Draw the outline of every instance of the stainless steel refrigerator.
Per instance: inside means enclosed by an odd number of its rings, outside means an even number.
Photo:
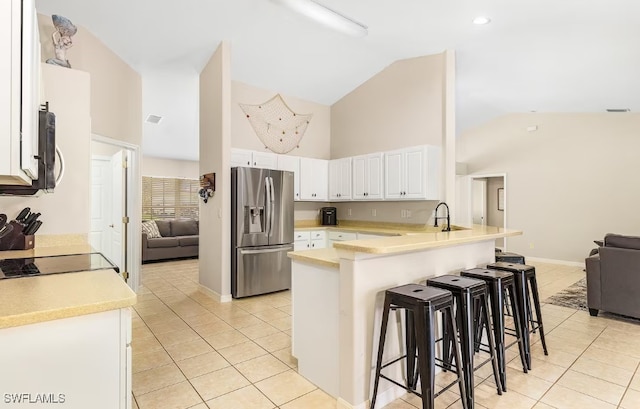
[[[231,237],[232,297],[238,298],[289,289],[291,284],[291,262],[286,253],[293,250],[294,232],[294,176],[292,172],[265,169],[234,167],[232,171],[232,226]]]

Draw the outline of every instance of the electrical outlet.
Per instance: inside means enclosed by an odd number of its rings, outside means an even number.
[[[410,218],[412,217],[412,213],[411,210],[407,209],[405,212],[405,216],[406,218]]]
[[[403,218],[407,217],[406,216],[406,213],[404,209],[402,209],[400,213],[400,217]]]
[[[371,209],[371,213],[372,217],[376,217],[377,214],[376,209]]]
[[[352,209],[350,208],[348,208],[347,214],[348,216],[352,216]]]
[[[534,249],[534,243],[530,243],[529,245],[530,249]]]

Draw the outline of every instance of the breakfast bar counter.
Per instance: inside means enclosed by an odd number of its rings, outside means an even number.
[[[375,364],[373,339],[377,340],[384,292],[388,288],[410,283],[423,283],[427,277],[454,273],[495,261],[495,239],[519,235],[520,231],[487,226],[474,226],[468,229],[445,232],[422,232],[372,239],[336,242],[334,248],[292,252],[288,254],[292,261],[292,312],[293,318],[292,353],[298,360],[299,373],[313,382],[337,399],[338,408],[367,408]],[[384,362],[399,356],[403,347],[392,315],[389,325]],[[379,387],[378,402],[381,407],[404,394],[404,390],[384,381]]]

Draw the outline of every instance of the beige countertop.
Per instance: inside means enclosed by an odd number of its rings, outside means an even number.
[[[107,311],[132,306],[136,301],[136,295],[113,270],[89,271],[47,275],[35,277],[25,277],[0,280],[0,329]],[[0,252],[0,259],[55,255],[87,253],[93,251],[89,245],[75,245],[41,248],[25,250]]]
[[[320,225],[315,221],[296,221],[295,228],[296,231],[312,231],[316,230],[339,231],[367,233],[394,236],[421,233],[433,233],[442,231],[442,226],[438,227],[434,227],[430,225],[420,224],[389,223],[383,222],[353,221],[342,221],[337,225]],[[458,226],[450,226],[454,229],[466,229],[466,228]]]
[[[390,254],[426,250],[430,249],[499,238],[521,235],[521,231],[490,226],[475,225],[465,230],[456,230],[449,232],[439,232],[435,233],[423,232],[405,232],[401,235],[371,239],[335,242],[333,249],[322,249],[298,251],[288,253],[289,257],[293,260],[328,266],[339,267],[339,260],[336,249],[372,254]]]

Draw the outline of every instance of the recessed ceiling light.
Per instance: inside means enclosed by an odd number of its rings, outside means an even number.
[[[163,118],[162,116],[159,116],[151,114],[146,118],[146,122],[148,123],[155,124],[159,124],[160,122]]]
[[[491,21],[491,19],[487,17],[483,16],[478,16],[472,20],[473,24],[480,25],[485,25],[490,23]]]

